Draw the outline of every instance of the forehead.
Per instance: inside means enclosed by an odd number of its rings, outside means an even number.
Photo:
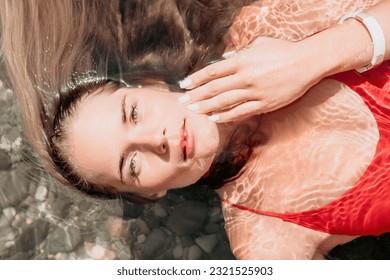
[[[106,92],[104,91],[97,94],[92,94],[82,99],[78,105],[74,114],[69,121],[68,128],[69,143],[68,144],[70,157],[73,161],[72,163],[82,176],[88,179],[96,178],[103,179],[109,179],[114,176],[113,170],[115,170],[116,163],[116,159],[120,150],[116,141],[120,132],[121,116],[120,104],[121,94],[113,91]]]

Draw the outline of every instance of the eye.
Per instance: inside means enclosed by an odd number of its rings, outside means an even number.
[[[137,176],[138,159],[137,155],[135,155],[131,158],[130,163],[129,169],[130,173],[130,176],[134,178],[138,177]]]
[[[133,104],[131,107],[131,112],[130,116],[132,120],[134,123],[135,124],[139,123],[138,122],[138,106],[137,104]]]

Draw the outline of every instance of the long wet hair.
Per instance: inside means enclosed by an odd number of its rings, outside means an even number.
[[[113,87],[121,86],[120,80],[130,84],[139,84],[148,79],[160,80],[174,87],[177,82],[189,74],[220,58],[225,48],[223,38],[240,8],[254,1],[248,0],[124,0],[98,1],[85,0],[71,1],[43,0],[27,1],[0,0],[0,13],[2,29],[2,52],[12,86],[16,94],[23,118],[26,135],[33,149],[46,170],[61,183],[93,196],[116,197],[115,191],[108,186],[92,186],[80,177],[60,150],[64,134],[62,121],[71,115],[82,97],[95,91],[108,83]]]

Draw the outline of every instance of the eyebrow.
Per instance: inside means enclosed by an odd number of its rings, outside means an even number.
[[[121,102],[121,109],[122,115],[121,113],[122,119],[122,123],[125,123],[126,121],[126,96],[124,95]]]
[[[122,170],[123,168],[124,158],[123,154],[122,154],[119,161],[119,173],[120,181],[123,185],[124,184]]]
[[[126,122],[126,96],[124,95],[121,102],[121,120],[123,124]],[[124,158],[124,154],[122,153],[119,160],[119,170],[118,170],[120,181],[123,185],[124,184],[123,177],[122,168],[123,170]]]

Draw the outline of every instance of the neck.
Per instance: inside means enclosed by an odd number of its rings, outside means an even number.
[[[246,121],[238,123],[220,124],[218,126],[220,137],[220,142],[221,144],[213,163],[209,170],[202,179],[202,183],[208,184],[213,188],[221,187],[225,183],[235,179],[243,173],[241,171],[251,155],[254,147],[255,147],[265,141],[259,132],[260,121],[260,117],[255,117]]]
[[[235,123],[229,122],[231,123],[223,123],[217,124],[219,135],[219,147],[217,151],[217,156],[226,150],[226,147],[234,133],[237,129],[239,127],[243,125],[243,122],[239,122]]]

